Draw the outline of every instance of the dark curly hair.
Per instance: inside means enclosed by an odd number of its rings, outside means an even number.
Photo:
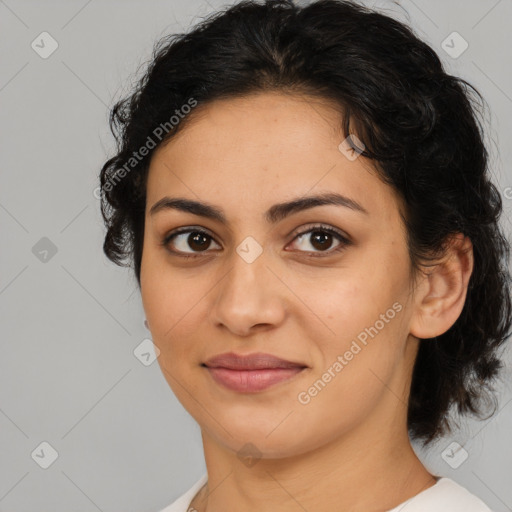
[[[459,413],[472,413],[482,418],[485,403],[496,402],[493,385],[502,365],[498,354],[509,334],[511,323],[510,273],[508,269],[509,245],[498,224],[502,209],[502,199],[490,179],[482,126],[478,116],[482,95],[467,81],[446,73],[436,53],[408,27],[390,17],[350,1],[320,0],[300,8],[290,0],[244,1],[207,17],[188,33],[166,36],[155,44],[152,59],[131,95],[113,105],[109,124],[117,143],[117,154],[101,167],[101,210],[107,229],[103,249],[108,258],[119,265],[132,265],[139,287],[143,240],[147,174],[152,153],[186,126],[202,106],[215,99],[240,97],[254,92],[273,91],[311,95],[329,100],[341,109],[344,135],[355,134],[365,145],[362,155],[373,160],[380,178],[397,190],[405,205],[403,216],[413,270],[429,265],[442,254],[450,234],[464,233],[473,243],[474,265],[463,311],[450,330],[430,341],[421,341],[414,367],[408,407],[409,436],[426,444],[453,429],[448,414],[455,405]]]

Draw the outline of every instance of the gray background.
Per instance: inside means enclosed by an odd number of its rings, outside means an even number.
[[[2,68],[0,79],[0,170],[0,213],[2,244],[0,255],[0,301],[2,328],[0,367],[0,511],[156,511],[170,503],[205,472],[199,427],[177,402],[155,362],[147,367],[133,352],[149,334],[143,324],[144,316],[136,283],[129,271],[112,265],[102,253],[103,230],[96,193],[98,170],[114,148],[107,122],[108,107],[131,89],[138,67],[149,59],[154,41],[170,32],[183,31],[210,11],[227,4],[216,0],[88,1],[0,0],[0,45]],[[396,5],[389,1],[365,2],[413,25],[417,33],[431,44],[452,73],[466,78],[481,91],[491,107],[487,119],[492,170],[505,202],[504,228],[511,234],[512,179],[511,168],[512,101],[511,40],[512,1],[508,0],[405,0]],[[462,421],[460,429],[425,452],[416,447],[425,464],[435,473],[451,477],[485,500],[495,512],[512,511],[512,392],[511,387],[512,363],[509,351],[505,381],[499,391],[499,413],[491,421]],[[454,59],[443,50],[442,42],[455,30],[470,44],[463,54]],[[46,30],[59,44],[57,51],[44,60],[30,45]],[[467,460],[454,470],[441,455],[452,442],[458,442],[468,454]],[[49,443],[59,455],[46,470],[40,466],[51,461],[51,450],[43,442]]]

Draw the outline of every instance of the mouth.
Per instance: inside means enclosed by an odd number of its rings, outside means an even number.
[[[226,353],[214,357],[202,364],[208,371],[215,382],[233,391],[251,393],[262,391],[281,382],[287,381],[307,368],[305,364],[279,358],[269,354],[259,353],[247,355],[240,355],[232,353]]]

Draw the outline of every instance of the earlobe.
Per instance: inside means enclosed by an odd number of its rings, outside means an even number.
[[[444,256],[421,277],[415,298],[413,315],[411,319],[410,334],[420,339],[431,338],[443,334],[454,324],[461,313],[466,299],[468,285],[473,268],[473,247],[470,239],[462,234],[458,233],[450,236]]]

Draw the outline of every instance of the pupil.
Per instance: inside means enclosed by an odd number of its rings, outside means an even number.
[[[332,236],[331,234],[319,231],[312,233],[313,242],[312,245],[316,247],[314,248],[321,249],[327,249],[330,244]],[[316,245],[318,242],[318,248]]]
[[[203,250],[207,248],[208,248],[209,243],[207,243],[207,237],[204,235],[200,233],[196,232],[197,233],[191,233],[188,238],[188,242],[192,249]],[[198,247],[194,247],[195,244]]]

